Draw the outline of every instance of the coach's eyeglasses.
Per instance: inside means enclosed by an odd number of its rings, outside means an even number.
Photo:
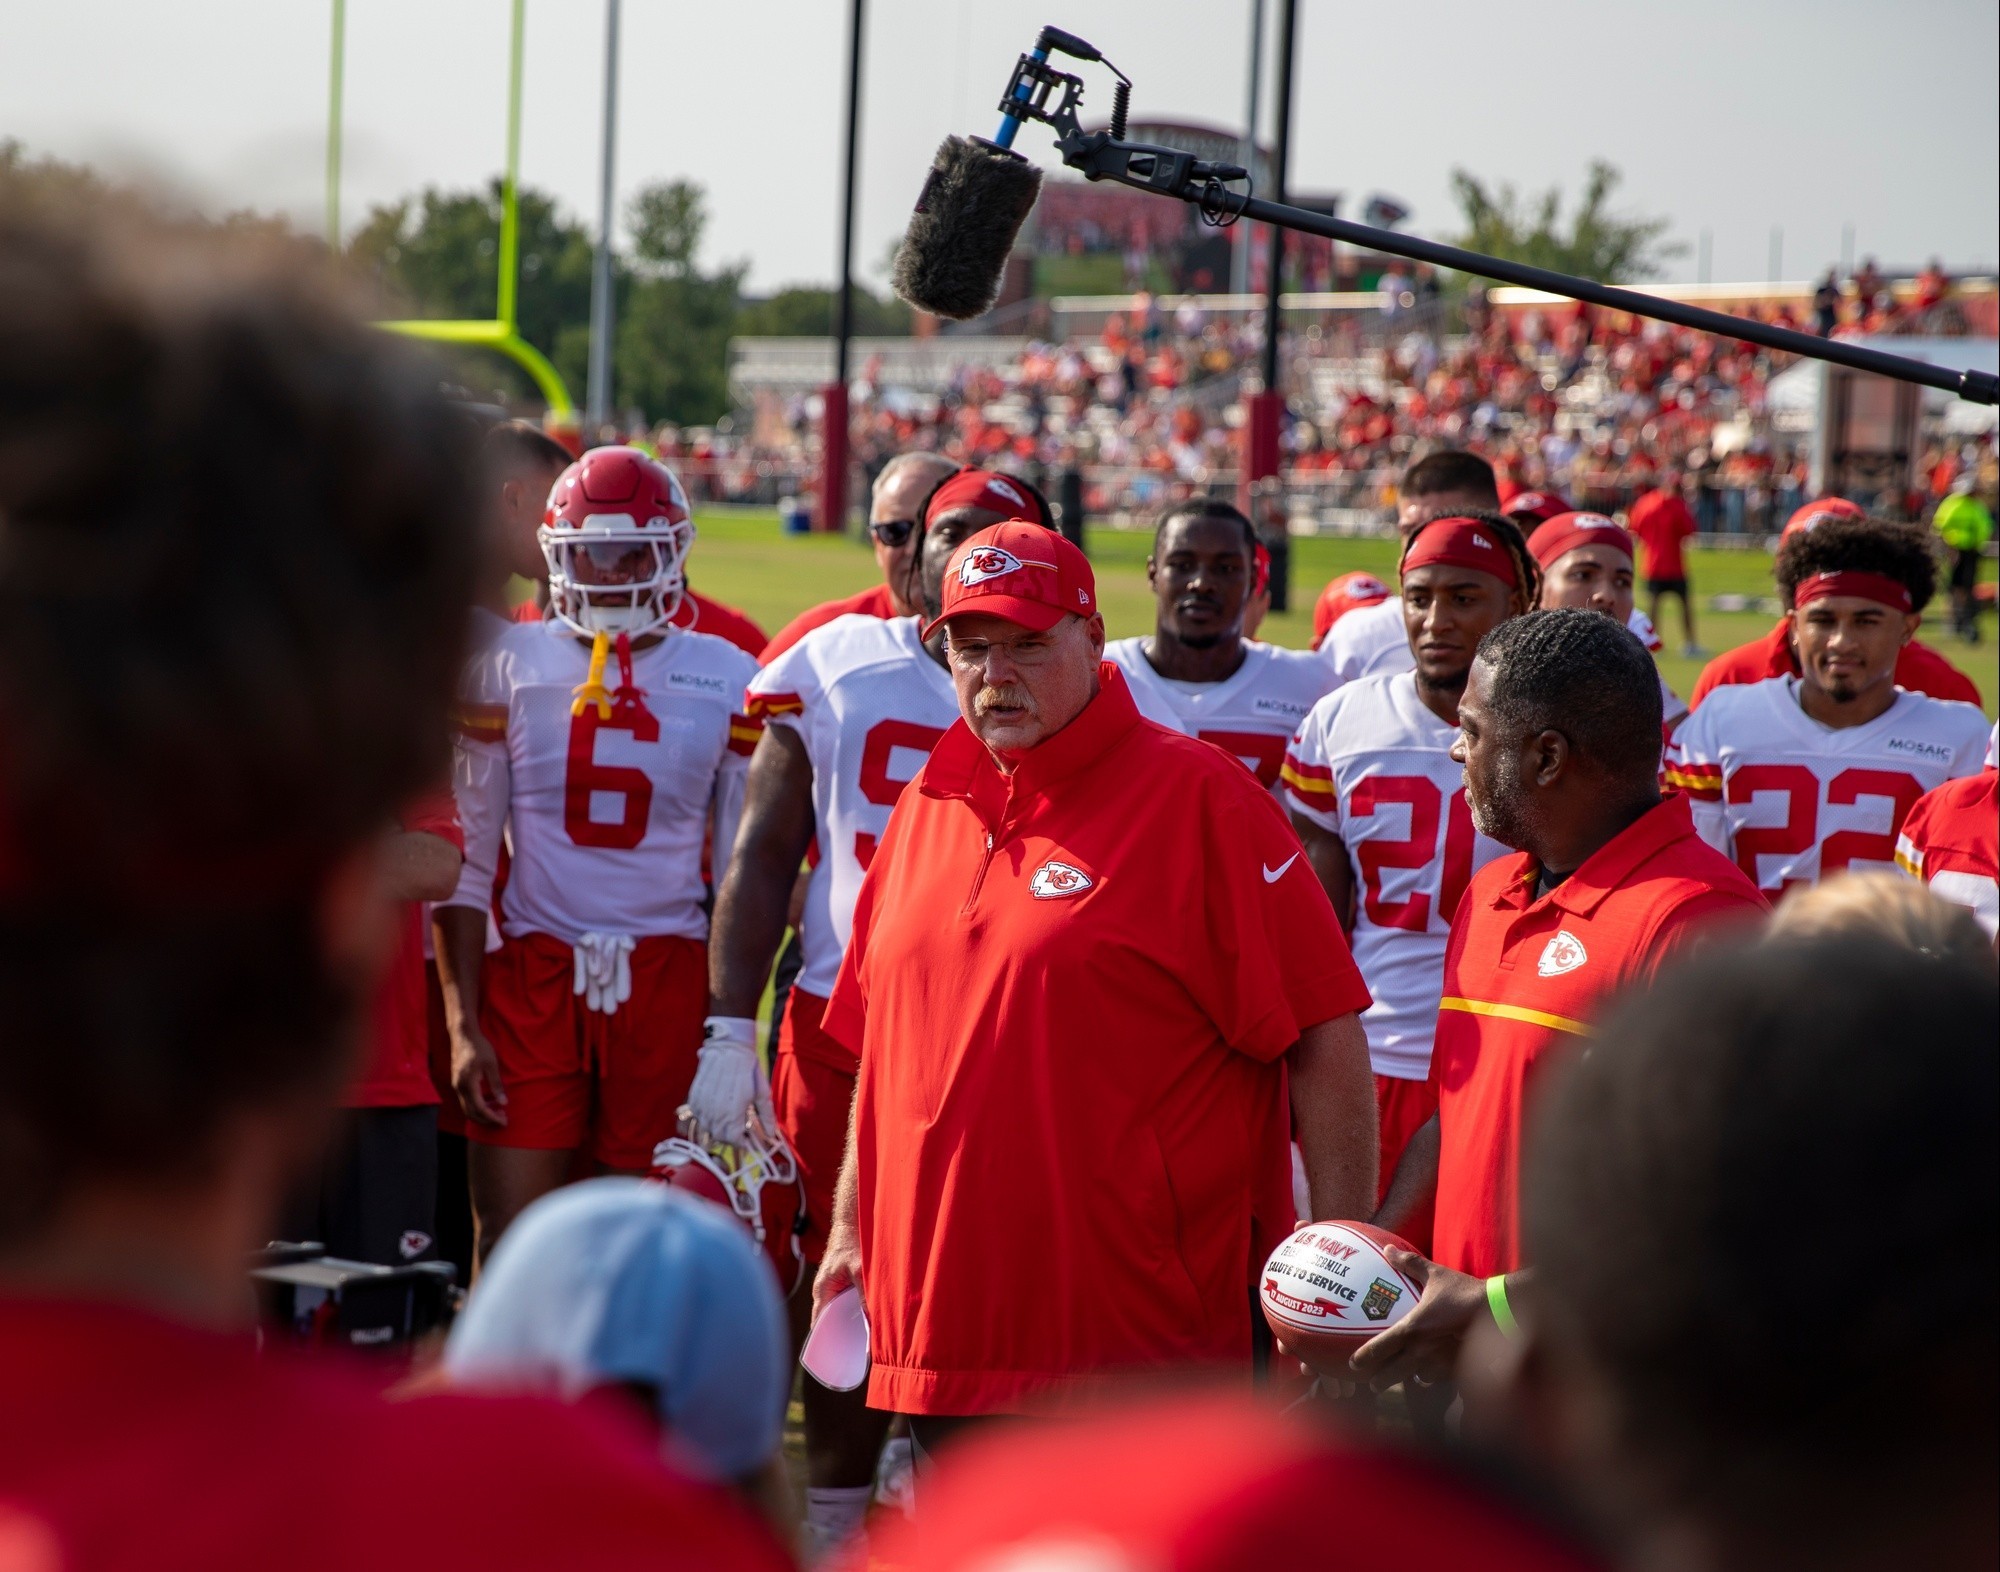
[[[883,545],[892,550],[899,549],[908,543],[917,526],[917,521],[909,519],[897,519],[871,523],[868,527],[870,534]]]

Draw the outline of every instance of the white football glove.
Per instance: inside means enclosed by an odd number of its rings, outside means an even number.
[[[756,1023],[754,1019],[710,1015],[704,1022],[704,1041],[685,1104],[699,1131],[711,1140],[731,1145],[743,1145],[748,1133],[748,1117],[753,1107],[767,1130],[776,1130],[767,1075],[755,1049]]]
[[[573,948],[574,964],[573,991],[584,996],[588,1008],[610,1015],[632,995],[630,957],[635,942],[629,934],[587,933],[580,936]]]

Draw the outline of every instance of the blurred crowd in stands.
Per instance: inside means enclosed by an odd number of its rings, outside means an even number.
[[[1423,445],[1471,446],[1519,487],[1557,490],[1585,509],[1619,511],[1669,467],[1680,473],[1701,531],[1723,535],[1770,534],[1808,493],[1806,441],[1800,421],[1773,420],[1767,392],[1794,356],[1569,303],[1505,307],[1443,293],[1427,269],[1384,275],[1379,310],[1292,314],[1282,348],[1291,417],[1283,441],[1294,510],[1336,514],[1352,530],[1393,515],[1395,475]],[[1259,314],[1210,312],[1189,298],[1171,309],[1143,292],[1092,330],[1029,342],[1006,364],[960,364],[935,397],[882,385],[879,364],[864,362],[852,402],[858,483],[895,452],[926,446],[968,463],[1021,469],[1052,492],[1061,471],[1081,471],[1085,512],[1095,519],[1133,513],[1200,491],[1234,492],[1244,393],[1255,389],[1263,334]],[[817,455],[818,396],[795,394],[755,431],[661,430],[655,441],[707,500],[774,502],[808,487]],[[1734,313],[1820,334],[1966,334],[1969,316],[1938,263],[1893,289],[1869,259],[1843,289],[1831,271],[1813,302],[1731,303]],[[1921,456],[1909,495],[1873,499],[1879,509],[1922,518],[1963,474],[1989,499],[1997,491],[1993,435],[1938,433]],[[1991,293],[1980,297],[1971,315],[1991,315]]]

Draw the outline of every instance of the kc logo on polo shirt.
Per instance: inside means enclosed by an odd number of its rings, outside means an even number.
[[[1544,977],[1560,976],[1576,970],[1587,962],[1588,956],[1584,946],[1573,934],[1563,928],[1550,938],[1543,950],[1537,964],[1537,975]]]
[[[1058,899],[1082,894],[1092,888],[1094,882],[1089,875],[1074,866],[1052,859],[1035,869],[1030,879],[1030,892],[1036,899]]]

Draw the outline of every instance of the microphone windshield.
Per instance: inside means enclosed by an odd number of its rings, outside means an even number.
[[[916,308],[942,318],[965,320],[984,315],[997,300],[1013,244],[1038,195],[1042,174],[1033,162],[983,139],[950,137],[940,146],[894,261],[892,282],[897,295]]]

